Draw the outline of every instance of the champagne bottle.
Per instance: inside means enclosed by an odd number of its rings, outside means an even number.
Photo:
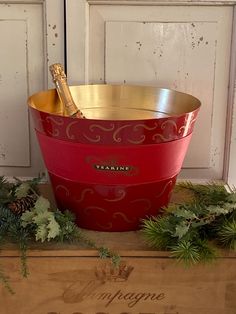
[[[77,107],[74,101],[68,85],[67,82],[67,78],[62,65],[59,63],[54,64],[50,65],[49,69],[51,73],[53,80],[55,84],[58,95],[65,109],[65,111],[70,117],[75,118],[85,118],[83,114]]]

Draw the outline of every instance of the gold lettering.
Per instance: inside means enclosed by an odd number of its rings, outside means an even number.
[[[135,293],[128,293],[124,295],[124,300],[133,300],[135,297]]]
[[[144,296],[145,298],[146,293],[137,293],[135,296],[135,300],[128,303],[128,306],[131,308],[137,304]]]
[[[106,305],[106,307],[110,305],[116,297],[119,299],[121,299],[119,298],[123,296],[123,293],[122,295],[121,290],[118,290],[106,304],[105,307]]]
[[[115,171],[128,171],[132,169],[132,167],[123,165],[119,166],[120,165],[104,165],[94,164],[94,168],[97,170]]]
[[[146,295],[144,299],[145,300],[147,300],[150,296],[151,298],[156,297],[156,294],[155,293],[151,294],[152,293],[146,293]]]
[[[102,300],[101,299],[103,300],[108,299],[109,301],[112,296],[112,294],[111,293],[107,293],[103,292],[105,293],[101,293],[98,298],[98,300]]]
[[[165,298],[165,294],[164,293],[160,293],[159,296],[158,294],[154,300],[163,300]],[[153,299],[152,298],[152,300],[153,300]]]

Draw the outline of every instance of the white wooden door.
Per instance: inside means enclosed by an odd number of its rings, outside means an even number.
[[[19,176],[23,177],[36,176],[45,169],[39,149],[31,120],[28,113],[27,102],[27,98],[34,93],[47,88],[48,84],[47,79],[47,72],[48,64],[55,61],[64,62],[63,57],[64,38],[63,21],[63,1],[59,0],[50,0],[50,4],[46,1],[21,1],[0,1],[0,175],[11,176]]]
[[[227,166],[225,162],[229,153],[226,142],[230,132],[227,125],[229,75],[230,71],[233,6],[214,5],[208,6],[190,6],[184,5],[178,6],[165,1],[168,5],[157,5],[157,1],[146,2],[141,0],[139,5],[133,1],[121,1],[118,6],[115,1],[67,1],[68,22],[67,45],[67,52],[68,74],[71,84],[86,83],[108,83],[152,85],[160,87],[165,87],[192,94],[201,100],[202,106],[190,147],[188,151],[180,177],[191,179],[224,179]]]

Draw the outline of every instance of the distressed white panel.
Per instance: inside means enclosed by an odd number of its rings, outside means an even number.
[[[228,86],[233,9],[232,7],[205,7],[143,6],[132,6],[92,5],[90,9],[89,38],[89,82],[96,83],[105,81],[109,83],[129,83],[160,86],[174,89],[192,94],[200,99],[203,105],[195,130],[194,136],[187,155],[181,175],[188,178],[222,179],[224,166]]]
[[[48,62],[64,62],[64,24],[63,17],[64,11],[63,4],[63,0],[49,0],[51,1],[31,0],[8,1],[0,1],[0,111],[0,175],[29,177],[36,176],[41,172],[45,171],[45,167],[35,134],[34,127],[28,112],[27,101],[28,96],[39,91],[47,88],[47,84]]]
[[[105,80],[112,83],[123,82],[126,84],[139,84],[142,82],[147,85],[155,85],[190,93],[200,99],[203,105],[201,111],[197,129],[193,136],[190,149],[185,162],[185,167],[210,167],[210,158],[209,149],[211,141],[213,90],[215,67],[215,55],[216,51],[215,36],[216,23],[161,23],[115,22],[106,22],[106,47]],[[222,120],[220,126],[223,130],[226,122]],[[201,152],[198,147],[199,143],[201,143]]]
[[[89,14],[89,6],[86,0],[79,1],[77,0],[66,0],[66,18],[67,32],[66,36],[67,56],[67,68],[68,84],[73,85],[84,84],[87,80],[88,77],[87,72],[88,68],[86,65],[88,60],[86,55],[87,50],[86,41],[87,43],[88,27],[87,21]]]
[[[54,63],[60,63],[65,65],[64,54],[64,42],[65,38],[64,29],[64,0],[46,0],[44,6],[46,18],[44,28],[46,32],[44,35],[44,39],[46,42],[46,64],[47,70],[46,72],[48,77],[47,84],[47,88],[56,88],[51,78],[51,75],[49,70],[49,66]]]
[[[29,135],[28,112],[25,102],[27,98],[27,29],[26,21],[22,20],[0,20],[0,36],[1,40],[0,59],[1,66],[0,69],[0,150],[0,165],[15,166],[30,166],[29,143]]]

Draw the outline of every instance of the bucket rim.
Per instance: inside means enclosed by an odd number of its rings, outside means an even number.
[[[84,90],[89,89],[94,92],[94,91],[104,89],[109,89],[112,91],[124,91],[133,89],[143,91],[145,96],[155,97],[158,92],[171,95],[173,97],[179,97],[187,98],[189,102],[189,109],[183,112],[179,113],[171,113],[167,112],[165,117],[154,117],[146,118],[128,119],[124,119],[126,122],[150,120],[157,120],[171,118],[179,118],[189,114],[193,114],[198,112],[202,104],[200,100],[196,97],[188,93],[183,92],[163,87],[159,87],[152,85],[144,85],[122,84],[83,84],[79,85],[68,85],[72,93],[76,90]],[[37,111],[46,113],[54,116],[58,116],[66,118],[72,118],[59,112],[56,112],[39,108],[40,106],[36,105],[35,100],[41,99],[49,96],[53,97],[55,101],[60,102],[57,92],[55,88],[52,88],[39,91],[29,96],[27,100],[28,107],[35,109]],[[86,120],[93,121],[121,121],[122,119],[113,119],[93,118],[87,117]],[[141,109],[148,111],[154,111],[156,110],[145,109]],[[132,108],[126,107],[126,109],[140,109],[138,108]],[[158,110],[159,113],[165,113],[164,111]],[[93,108],[99,108],[98,106]]]

